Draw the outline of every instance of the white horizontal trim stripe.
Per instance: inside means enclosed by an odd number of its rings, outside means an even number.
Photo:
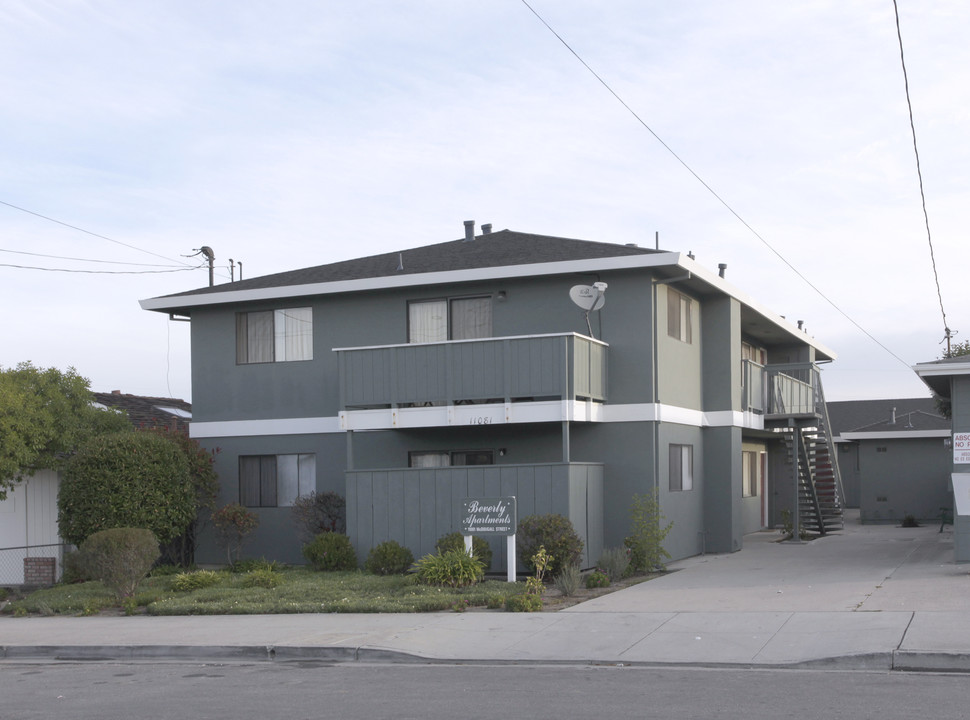
[[[609,405],[579,401],[548,401],[540,402],[384,409],[344,411],[335,417],[291,418],[233,421],[191,422],[189,435],[194,438],[245,437],[280,435],[326,434],[342,433],[348,430],[382,430],[408,428],[468,426],[572,421],[577,422],[623,423],[628,422],[664,422],[699,427],[740,427],[750,429],[764,429],[761,416],[731,411],[706,412],[654,403]]]
[[[950,438],[950,431],[947,429],[939,430],[909,430],[869,432],[848,432],[842,433],[840,437],[844,440],[874,440],[883,439],[887,440],[896,439],[939,438]]]

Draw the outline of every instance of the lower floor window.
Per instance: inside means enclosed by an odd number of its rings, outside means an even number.
[[[239,488],[240,504],[247,507],[284,507],[293,505],[297,497],[308,494],[316,490],[316,454],[286,454],[284,455],[256,455],[239,457]]]
[[[494,465],[494,454],[492,450],[477,450],[475,451],[455,451],[451,452],[437,451],[425,451],[409,452],[409,467],[423,468],[472,465]]]
[[[754,451],[742,451],[742,491],[743,497],[754,497],[760,495],[759,491],[761,475],[761,453]]]
[[[669,491],[687,491],[693,488],[692,445],[670,444],[669,449]]]

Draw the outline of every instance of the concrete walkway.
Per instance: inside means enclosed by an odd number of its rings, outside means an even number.
[[[666,576],[553,613],[519,614],[500,612],[160,617],[51,617],[22,619],[0,616],[0,660],[96,660],[298,661],[586,663],[762,667],[970,671],[970,566],[954,565],[951,528],[863,526],[850,517],[844,531],[804,544],[779,543],[777,531],[746,536],[743,550],[729,555],[706,555],[674,563]]]

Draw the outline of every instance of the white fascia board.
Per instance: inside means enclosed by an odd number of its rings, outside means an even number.
[[[158,297],[138,301],[143,309],[167,312],[195,307],[343,293],[391,289],[395,288],[469,282],[485,280],[599,271],[671,266],[678,266],[682,257],[680,253],[651,254],[553,262],[388,276],[321,283],[200,294]]]
[[[932,363],[918,364],[911,367],[920,377],[934,377],[970,374],[970,361],[966,362],[942,363]]]
[[[809,345],[828,358],[835,359],[836,353],[782,317],[686,255],[678,252],[662,252],[648,254],[481,268],[367,278],[351,280],[211,293],[159,297],[140,300],[141,309],[171,313],[204,306],[276,300],[341,293],[361,292],[418,286],[439,285],[491,280],[590,272],[655,268],[665,267],[690,273],[692,277],[737,300],[788,334],[793,341]]]
[[[940,430],[927,430],[867,432],[846,432],[841,434],[841,438],[845,441],[856,440],[883,440],[931,438],[946,438],[950,437],[950,431],[946,429]]]

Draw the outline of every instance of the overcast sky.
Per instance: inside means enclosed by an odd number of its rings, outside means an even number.
[[[521,0],[458,0],[263,2],[4,0],[0,5],[0,281],[0,365],[74,366],[98,390],[191,399],[188,325],[140,309],[137,300],[204,286],[209,279],[192,251],[208,244],[216,253],[217,282],[229,282],[229,258],[242,262],[247,277],[460,238],[466,218],[518,231],[653,247],[692,253],[711,270],[727,262],[727,280],[775,311],[797,321],[840,357],[823,372],[828,400],[925,396],[929,392],[908,366],[940,357],[944,328],[923,217],[892,0],[684,0],[528,0],[565,41],[727,205],[728,209],[568,51]],[[903,41],[943,308],[958,340],[970,338],[967,229],[970,225],[970,4],[963,0],[899,0]]]

